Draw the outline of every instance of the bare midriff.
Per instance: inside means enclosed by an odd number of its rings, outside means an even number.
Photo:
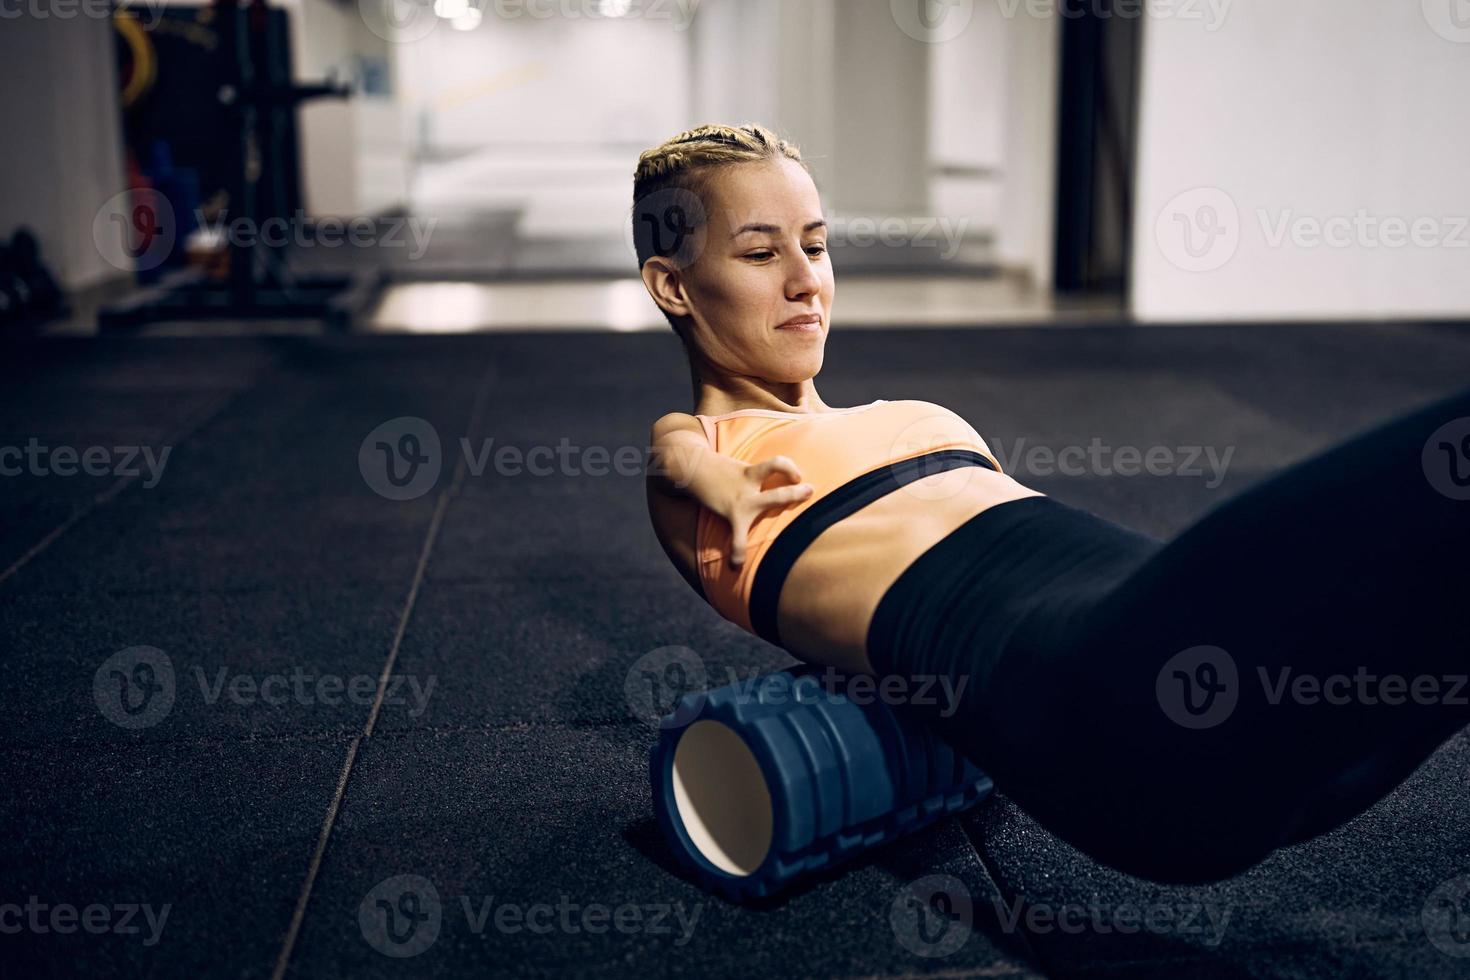
[[[866,646],[868,628],[880,601],[891,585],[924,552],[982,511],[1004,502],[1043,494],[1022,485],[1011,477],[982,467],[967,467],[921,478],[875,501],[825,530],[798,558],[785,580],[778,605],[777,622],[783,645],[800,659],[845,670],[871,673]]]

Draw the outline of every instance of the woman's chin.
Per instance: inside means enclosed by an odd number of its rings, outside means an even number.
[[[823,354],[819,349],[810,356],[805,356],[788,358],[767,375],[768,380],[780,383],[800,383],[815,377],[821,370],[823,363]]]

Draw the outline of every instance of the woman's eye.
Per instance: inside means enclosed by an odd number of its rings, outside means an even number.
[[[827,250],[825,245],[821,244],[809,246],[805,249],[808,255],[815,257],[824,254]],[[772,257],[774,253],[770,251],[763,251],[755,253],[748,253],[745,257],[750,259],[763,261]]]

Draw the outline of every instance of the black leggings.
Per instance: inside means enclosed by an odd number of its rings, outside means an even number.
[[[868,655],[878,676],[947,677],[958,704],[916,705],[1009,796],[1051,832],[1094,858],[1124,871],[1159,881],[1201,883],[1239,874],[1280,846],[1322,834],[1356,816],[1394,788],[1470,716],[1470,434],[1470,389],[1397,418],[1270,476],[1217,507],[1166,543],[1044,496],[1010,501],[982,512],[920,557],[883,596],[868,634]]]

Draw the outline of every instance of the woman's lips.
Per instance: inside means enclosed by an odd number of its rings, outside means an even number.
[[[804,333],[820,333],[821,329],[821,324],[819,319],[805,319],[799,321],[782,324],[777,327],[778,330],[789,331]]]

